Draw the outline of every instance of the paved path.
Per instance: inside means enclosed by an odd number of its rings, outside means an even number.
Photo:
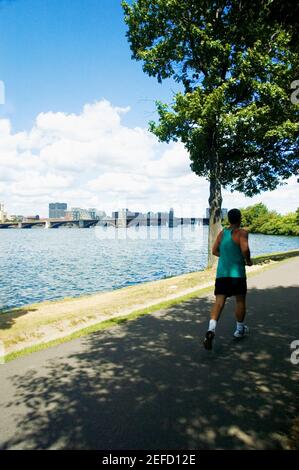
[[[220,323],[215,348],[212,352],[205,351],[200,343],[206,329],[208,314],[213,298],[209,296],[191,300],[122,325],[20,359],[0,366],[0,448],[53,449],[59,448],[80,449],[205,449],[287,448],[287,437],[297,412],[299,366],[290,363],[290,342],[299,338],[298,305],[298,286],[299,258],[294,258],[249,279],[248,322],[252,335],[237,344],[230,338],[234,327],[233,311],[233,299],[229,300]]]

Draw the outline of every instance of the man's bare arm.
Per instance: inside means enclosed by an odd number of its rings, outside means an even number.
[[[253,263],[252,263],[250,251],[249,246],[248,237],[248,233],[246,230],[242,230],[240,234],[240,248],[244,257],[245,261],[248,266],[252,266]]]
[[[220,255],[219,247],[221,240],[223,232],[222,230],[218,235],[212,249],[212,254],[215,256],[219,257]]]

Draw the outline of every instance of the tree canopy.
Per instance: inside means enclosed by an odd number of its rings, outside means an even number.
[[[270,211],[263,202],[248,207],[240,209],[242,214],[242,227],[246,228],[251,233],[259,233],[269,235],[284,235],[299,236],[299,207],[297,211],[282,215],[274,211]],[[230,226],[227,217],[223,222],[223,226]]]
[[[275,12],[279,7],[277,1],[260,0],[136,0],[130,5],[124,1],[123,6],[128,27],[127,35],[134,60],[142,61],[144,72],[160,81],[171,77],[181,85],[182,90],[174,96],[172,103],[157,102],[159,123],[150,122],[150,129],[162,142],[181,140],[190,154],[191,168],[197,175],[205,177],[210,181],[210,227],[215,223],[213,238],[220,226],[222,196],[221,187],[239,191],[248,196],[252,196],[266,190],[272,190],[299,170],[299,104],[291,103],[291,83],[299,77],[299,60],[298,47],[294,47],[294,39],[299,32],[291,17],[283,22]]]
[[[159,124],[151,123],[150,128],[162,141],[182,140],[189,151],[192,163],[191,168],[200,176],[209,176],[215,168],[213,161],[217,157],[219,164],[219,175],[222,186],[241,191],[250,196],[264,190],[275,188],[282,179],[288,178],[298,170],[299,115],[298,108],[290,102],[290,84],[299,75],[298,54],[290,49],[291,33],[271,23],[266,22],[268,2],[213,1],[175,0],[139,0],[131,6],[123,2],[129,29],[128,36],[135,59],[143,61],[143,68],[146,73],[157,77],[158,81],[171,77],[184,85],[184,92],[176,94],[173,105],[157,103],[160,120]]]

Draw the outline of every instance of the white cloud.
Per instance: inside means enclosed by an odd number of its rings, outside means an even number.
[[[169,146],[163,153],[163,158],[156,160],[151,160],[147,162],[145,169],[147,175],[156,178],[169,178],[180,177],[184,175],[190,175],[190,163],[189,159],[188,154],[182,143],[178,143]]]
[[[247,198],[239,193],[231,193],[227,191],[223,191],[223,204],[229,207],[235,206],[240,207],[245,207],[253,204],[262,202],[270,209],[282,213],[287,213],[295,210],[299,206],[298,199],[298,188],[297,177],[293,175],[286,184],[279,186],[276,190],[269,192],[265,192],[252,198]]]
[[[19,178],[11,185],[10,189],[13,194],[24,197],[47,195],[51,193],[54,190],[64,189],[71,186],[72,178],[68,176],[64,176],[52,173],[48,173],[44,175],[34,172],[27,171],[21,174],[21,178]]]
[[[207,203],[209,186],[207,181],[191,172],[188,155],[182,143],[162,144],[145,129],[125,127],[120,119],[130,109],[112,106],[106,99],[92,104],[86,104],[80,114],[69,114],[61,112],[45,112],[37,115],[33,129],[13,134],[10,121],[6,119],[0,119],[0,200],[4,202],[9,213],[27,214],[38,213],[45,217],[48,212],[48,203],[54,201],[66,202],[71,206],[94,207],[108,211],[124,206],[128,207],[132,210],[167,210],[172,206],[178,214],[190,216],[196,213],[203,216]],[[270,208],[283,212],[294,210],[297,206],[297,185],[296,178],[292,178],[288,185],[269,193],[250,199],[246,198],[240,194],[223,191],[223,207],[244,206],[263,200]]]

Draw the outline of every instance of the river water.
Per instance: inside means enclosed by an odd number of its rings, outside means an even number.
[[[184,226],[175,228],[159,227],[146,227],[121,229],[97,227],[86,229],[71,229],[67,228],[51,229],[18,229],[0,230],[0,260],[1,264],[0,285],[0,310],[42,301],[79,296],[84,294],[111,290],[135,284],[204,269],[207,263],[207,251],[208,227],[198,226]],[[260,254],[299,248],[299,237],[274,236],[255,234],[250,234],[250,243],[252,256]]]

